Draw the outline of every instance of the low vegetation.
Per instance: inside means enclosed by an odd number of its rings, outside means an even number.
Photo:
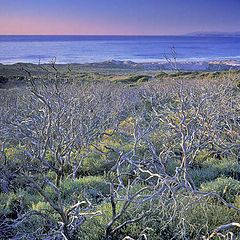
[[[97,73],[78,73],[78,77],[60,73],[54,64],[45,70],[46,75],[36,74],[24,68],[20,80],[28,85],[20,88],[1,88],[0,101],[0,239],[19,239],[112,240],[218,239],[239,239],[240,231],[240,102],[239,76],[238,72],[207,73],[179,73],[132,74],[106,80],[109,75],[104,75],[105,81],[92,81]],[[6,77],[2,78],[0,84],[7,84]]]

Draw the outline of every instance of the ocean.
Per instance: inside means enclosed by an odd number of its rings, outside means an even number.
[[[58,63],[87,63],[100,62],[112,60],[143,62],[156,62],[165,60],[165,56],[170,55],[173,45],[177,53],[177,57],[179,61],[200,61],[223,60],[240,60],[240,37],[220,37],[212,36],[208,37],[188,36],[6,36],[0,35],[0,63],[9,64],[20,62],[35,63],[45,63],[50,62],[55,56]]]

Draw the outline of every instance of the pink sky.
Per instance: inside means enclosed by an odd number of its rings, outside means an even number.
[[[158,29],[154,26],[148,28],[143,30],[131,25],[127,25],[120,22],[106,22],[99,20],[96,22],[85,21],[80,19],[76,20],[72,19],[64,19],[64,21],[50,17],[48,18],[22,16],[24,17],[4,17],[6,18],[1,17],[0,26],[0,34],[5,35],[9,35],[13,34],[20,35],[26,35],[30,34],[35,35],[62,35],[67,34],[71,35],[78,34],[88,35],[94,34],[98,35],[103,34],[118,34],[120,33],[124,35],[139,34],[150,34]],[[164,29],[162,29],[165,33]]]
[[[141,35],[168,35],[181,34],[199,31],[240,31],[240,0],[201,0],[196,1],[184,0],[0,0],[0,34],[33,34],[47,34],[51,35],[58,34],[91,34],[95,35],[100,34]]]
[[[80,33],[87,34],[91,34],[92,32],[96,32],[96,34],[101,34],[101,31],[98,25],[87,23],[87,24],[80,21],[67,20],[61,21],[49,18],[49,19],[45,18],[35,17],[30,17],[24,16],[22,17],[1,18],[0,24],[1,34],[34,34],[72,34]],[[109,28],[109,32],[113,30]]]

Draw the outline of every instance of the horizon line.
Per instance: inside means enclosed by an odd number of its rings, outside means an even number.
[[[177,36],[186,35],[184,34],[1,34],[0,32],[0,36]]]
[[[0,36],[74,36],[88,36],[92,37],[99,36],[107,36],[112,37],[110,36],[123,37],[127,37],[125,36],[134,37],[158,37],[163,36],[161,37],[168,36],[193,36],[216,35],[229,36],[240,35],[240,31],[235,31],[233,32],[196,32],[177,34],[29,34],[31,33],[23,34],[1,34],[0,32]]]

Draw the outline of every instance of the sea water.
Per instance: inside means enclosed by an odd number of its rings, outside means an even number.
[[[2,36],[0,38],[0,63],[7,64],[20,62],[35,63],[45,63],[50,62],[53,58],[57,58],[57,63],[85,63],[100,62],[112,60],[143,62],[156,62],[165,60],[166,56],[171,57],[171,48],[175,47],[177,55],[178,61],[200,61],[223,60],[240,60],[240,36],[223,37],[209,36],[150,36]]]

